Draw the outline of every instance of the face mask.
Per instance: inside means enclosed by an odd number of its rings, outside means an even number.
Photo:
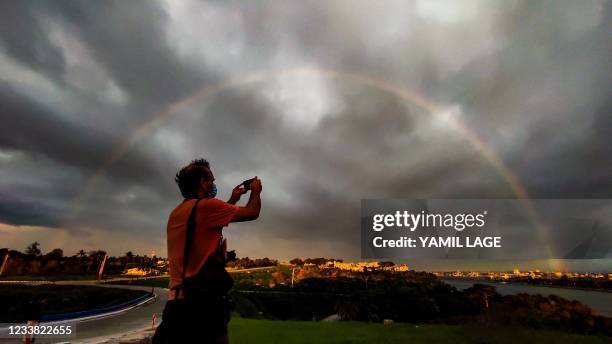
[[[216,185],[217,184],[213,183],[210,191],[206,193],[207,198],[214,198],[217,194],[218,190]]]

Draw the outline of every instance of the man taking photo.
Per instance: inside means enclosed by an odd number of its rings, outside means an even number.
[[[184,199],[170,214],[167,226],[167,239],[170,276],[170,289],[167,302],[163,312],[162,321],[153,338],[153,343],[228,343],[227,324],[230,318],[231,302],[227,294],[234,282],[225,269],[227,257],[226,242],[222,234],[222,228],[233,222],[250,221],[258,218],[261,206],[260,196],[262,188],[261,181],[256,177],[235,187],[229,200],[225,202],[216,198],[217,190],[214,177],[209,162],[203,159],[193,161],[178,172],[175,178]],[[245,207],[237,206],[238,199],[249,190],[251,191],[248,203]]]

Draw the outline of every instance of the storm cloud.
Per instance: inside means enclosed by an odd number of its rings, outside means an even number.
[[[359,207],[361,198],[513,198],[518,196],[502,172],[474,144],[475,140],[494,153],[533,198],[610,198],[612,194],[611,95],[612,83],[612,3],[608,1],[414,1],[245,2],[239,1],[70,1],[4,1],[0,9],[0,246],[27,246],[31,226],[43,228],[46,236],[86,238],[62,243],[66,252],[100,248],[122,255],[132,239],[133,251],[165,253],[165,227],[168,214],[181,198],[172,178],[178,169],[196,157],[210,160],[224,198],[238,182],[257,174],[263,180],[263,212],[259,221],[231,226],[226,233],[239,256],[266,256],[285,259],[295,256],[330,256],[352,259],[359,258]],[[458,121],[466,127],[471,139],[452,125]],[[255,72],[265,76],[248,81]],[[425,99],[426,109],[414,99]]]

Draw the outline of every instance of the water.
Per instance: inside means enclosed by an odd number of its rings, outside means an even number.
[[[482,281],[448,280],[443,281],[461,290],[471,287],[475,283],[491,285],[496,287],[498,293],[505,295],[522,293],[533,294],[540,294],[546,296],[554,294],[569,300],[576,300],[587,305],[600,314],[608,317],[612,316],[612,293],[608,292],[563,288],[556,288],[523,284],[504,284],[492,282]]]

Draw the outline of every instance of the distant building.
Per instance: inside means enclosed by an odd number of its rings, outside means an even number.
[[[409,267],[404,264],[385,267],[382,267],[379,262],[359,262],[355,263],[347,262],[329,261],[319,267],[322,268],[335,268],[340,270],[349,271],[362,272],[366,270],[379,270],[399,272],[404,271],[408,271]]]
[[[142,276],[159,275],[159,271],[154,269],[147,268],[143,268],[135,267],[137,268],[132,268],[125,270],[124,275],[131,276]]]
[[[383,268],[386,270],[388,270],[396,272],[404,272],[409,271],[409,266],[405,264],[399,264],[401,265],[396,265]]]

